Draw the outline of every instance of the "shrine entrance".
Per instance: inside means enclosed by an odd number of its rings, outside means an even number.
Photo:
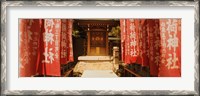
[[[96,31],[92,31],[94,32],[88,32],[88,37],[89,35],[88,42],[88,50],[87,55],[97,56],[101,55],[102,56],[108,55],[108,43],[107,45],[108,39],[107,40],[108,36],[108,32]]]
[[[90,56],[107,56],[111,55],[109,51],[112,51],[110,50],[109,49],[109,37],[108,35],[111,31],[113,27],[119,26],[119,20],[108,19],[92,20],[94,19],[89,20],[85,19],[76,19],[75,22],[75,26],[77,26],[77,29],[86,35],[85,37],[86,39],[84,48],[86,49],[85,54],[85,55]]]
[[[113,72],[113,62],[112,64],[113,59],[112,56],[113,46],[116,46],[114,42],[113,38],[118,37],[111,34],[113,30],[114,29],[118,26],[120,25],[119,20],[109,19],[75,19],[74,22],[74,29],[75,31],[73,33],[78,35],[74,35],[73,37],[77,37],[73,40],[75,41],[73,45],[74,51],[74,58],[77,59],[77,63],[74,68],[73,71],[75,74],[78,74],[82,77],[88,77],[92,76],[93,78],[92,74],[95,74],[95,76],[105,76],[109,75],[109,77],[116,77],[118,76],[114,73]],[[118,34],[119,36],[119,32],[118,30]],[[82,75],[82,76],[80,75],[81,73]],[[109,74],[112,73],[114,74]]]

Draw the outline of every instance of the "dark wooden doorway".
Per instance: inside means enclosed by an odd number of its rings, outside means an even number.
[[[107,55],[107,50],[108,52],[107,46],[109,45],[106,44],[107,40],[106,37],[107,39],[107,32],[95,31],[93,32],[88,33],[90,34],[90,39],[89,37],[90,41],[90,52],[88,52],[88,56],[89,55],[95,56],[104,55],[102,56]]]
[[[86,20],[88,19],[76,19],[75,22],[76,24],[75,25],[79,26],[79,28],[83,29],[87,34],[87,55],[90,56],[107,56],[109,53],[109,49],[108,32],[110,32],[112,28],[113,27],[117,26],[119,25],[119,21],[118,21],[111,19],[104,19],[100,20],[90,19]]]

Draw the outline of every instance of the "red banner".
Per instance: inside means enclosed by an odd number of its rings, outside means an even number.
[[[137,58],[139,57],[139,48],[138,44],[139,45],[138,41],[139,41],[138,35],[139,31],[138,27],[139,25],[139,21],[137,20],[131,19],[127,19],[126,18],[125,23],[126,21],[125,26],[126,24],[125,28],[127,29],[124,29],[125,31],[122,36],[123,36],[124,40],[123,43],[124,41],[124,46],[126,46],[122,49],[124,49],[124,53],[122,53],[126,55],[121,57],[124,57],[124,60],[126,64],[136,63],[137,62],[139,64],[141,64],[141,58]]]
[[[36,66],[38,62],[37,61],[38,58],[34,58],[38,56],[38,45],[40,36],[41,28],[41,20],[37,19],[20,19],[19,23],[20,23],[19,39],[20,37],[19,45],[19,51],[20,73],[20,77],[27,77],[34,76],[36,73]]]
[[[134,60],[133,63],[142,64],[142,53],[143,55],[142,45],[143,41],[142,43],[142,35],[143,35],[141,31],[140,32],[141,25],[140,24],[140,20],[138,19],[133,20],[135,21],[134,24],[135,22],[135,27],[136,39],[136,43],[137,41],[136,46],[136,50],[137,54],[138,55],[134,56]]]
[[[126,64],[130,64],[131,63],[130,60],[130,38],[128,37],[130,33],[130,26],[129,28],[130,22],[128,22],[127,18],[126,20],[126,31],[125,35],[126,33],[125,41],[125,45],[124,43],[125,47],[125,62]]]
[[[154,20],[150,19],[151,20],[147,20],[148,24],[148,28],[147,31],[148,29],[149,45],[149,58],[150,74],[153,76],[158,76],[158,69],[160,61],[160,35],[159,26],[159,22],[158,20]]]
[[[40,57],[41,55],[40,62],[39,70],[40,72],[38,73],[45,75],[59,76],[61,75],[60,72],[60,42],[61,24],[61,20],[57,19],[45,19],[44,22],[44,32],[43,30],[41,39],[42,38],[40,42]]]
[[[69,62],[73,62],[74,61],[73,52],[73,48],[72,44],[73,46],[72,37],[73,24],[73,20],[69,19],[68,22],[68,40],[67,38],[68,42],[67,40],[68,44],[68,50],[67,48],[68,52],[68,60]]]
[[[120,23],[121,35],[121,55],[122,61],[125,61],[125,40],[126,36],[125,38],[126,34],[126,20],[124,19],[120,19]]]
[[[68,24],[66,19],[62,19],[61,22],[61,27],[62,25],[61,30],[61,47],[59,48],[61,48],[60,52],[61,50],[60,59],[61,64],[67,64],[68,59],[67,55],[68,57],[67,47],[68,43],[67,40],[68,36],[68,32],[67,27],[68,29]]]
[[[177,77],[181,76],[181,20],[179,19],[161,19],[160,22],[160,29],[161,35],[160,33],[161,39],[161,61],[159,69],[159,76],[162,77],[168,76],[173,77]]]
[[[61,38],[61,64],[67,64],[68,62],[72,62],[74,61],[73,54],[73,50],[72,43],[73,45],[72,38],[72,29],[73,31],[72,27],[73,23],[72,20],[63,19],[61,20],[62,24],[61,35],[62,33]]]
[[[139,31],[140,35],[139,38],[140,42],[139,40],[140,44],[139,42],[140,48],[139,47],[140,52],[140,56],[142,59],[142,66],[149,66],[149,59],[148,55],[149,57],[148,53],[149,55],[148,51],[149,53],[148,49],[149,51],[148,45],[148,41],[147,26],[147,20],[143,19],[140,20]]]
[[[60,76],[60,64],[67,64],[68,62],[72,62],[74,58],[73,57],[72,36],[72,27],[73,23],[72,20],[62,20],[62,24],[60,19],[40,19],[42,20],[36,19],[21,19],[20,22],[20,30],[19,34],[20,38],[20,46],[19,50],[20,52],[19,56],[20,66],[20,75],[21,77],[28,76],[33,76],[38,74],[43,75]]]
[[[121,33],[121,40],[122,56],[122,60],[127,64],[134,64],[132,63],[142,64],[142,66],[149,66],[150,70],[150,75],[153,76],[164,76],[166,77],[181,76],[181,20],[179,19],[126,19],[122,19],[121,21],[120,19]],[[125,24],[122,23],[125,22]]]
[[[133,19],[127,20],[128,24],[127,24],[129,28],[127,30],[129,34],[130,35],[126,35],[128,36],[127,39],[128,37],[130,41],[126,43],[129,43],[130,48],[129,49],[130,63],[135,63],[136,62],[136,58],[138,55],[137,46],[138,48],[137,43],[138,43],[137,39],[138,41],[137,35],[138,35],[136,31],[135,20]]]

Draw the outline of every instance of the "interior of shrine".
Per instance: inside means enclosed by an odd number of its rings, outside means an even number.
[[[47,64],[52,61],[46,62],[48,58],[44,57],[45,59],[40,63],[39,57],[33,57],[38,65],[34,65],[35,71],[30,75],[24,75],[27,71],[25,70],[33,70],[31,69],[26,69],[23,67],[28,65],[27,64],[20,68],[24,74],[20,73],[20,77],[25,77],[29,76],[36,77],[98,77],[181,77],[180,48],[180,39],[181,27],[179,19],[162,19],[164,20],[156,19],[81,19],[65,20],[61,19],[55,20],[50,21],[42,19],[34,22],[38,22],[38,30],[45,33],[39,37],[41,38],[45,38],[46,41],[46,37],[42,37],[47,31],[52,32],[55,30],[55,32],[61,32],[60,39],[60,58],[57,63],[55,58],[52,62],[59,65],[54,73],[59,70],[59,75],[48,74],[49,71],[53,72],[56,68]],[[24,25],[31,30],[37,30],[29,26],[35,26],[34,23],[27,27],[26,24],[29,24],[31,21],[22,20],[20,24],[20,32],[26,32]],[[48,44],[44,43],[43,45],[39,46],[37,50],[44,48],[40,46],[52,47],[51,42]],[[46,52],[45,48],[42,52],[38,51],[39,56],[46,56]],[[67,34],[68,41],[62,43],[62,38]],[[24,56],[22,51],[23,47],[20,51],[21,56]],[[57,56],[56,51],[52,56]],[[68,45],[62,48],[62,44]],[[20,47],[21,46],[26,43],[20,43]],[[40,38],[37,42],[42,42]],[[24,65],[23,61],[21,61],[21,65]],[[25,38],[22,34],[21,39]],[[65,54],[68,59],[64,58]],[[64,30],[67,30],[65,35]],[[52,33],[56,36],[57,33]],[[48,49],[52,52],[53,49]],[[51,22],[54,22],[51,26]]]

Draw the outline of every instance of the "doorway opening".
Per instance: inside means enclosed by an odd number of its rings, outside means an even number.
[[[74,19],[73,28],[74,28],[73,31],[73,45],[75,58],[82,60],[84,58],[86,59],[85,55],[88,58],[92,56],[95,58],[99,57],[99,58],[103,56],[107,57],[108,56],[112,56],[112,49],[114,46],[118,46],[120,49],[120,23],[118,19]]]

